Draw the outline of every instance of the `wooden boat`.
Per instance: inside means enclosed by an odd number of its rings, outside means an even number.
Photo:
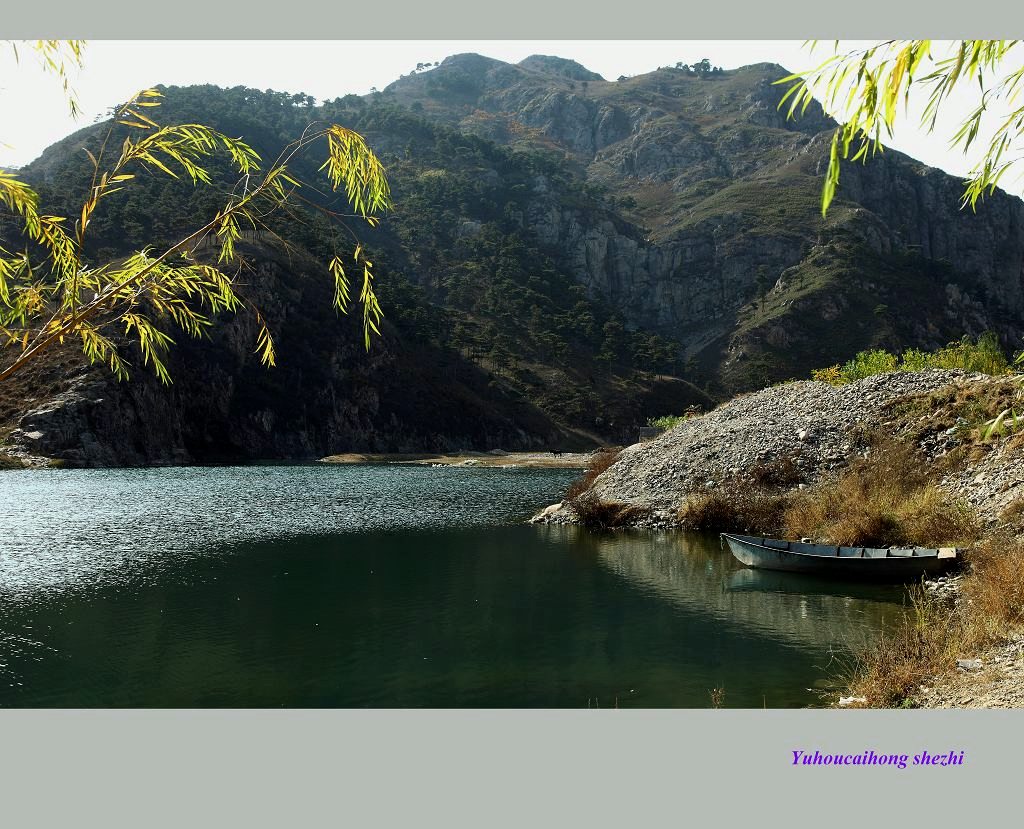
[[[812,574],[831,577],[869,579],[888,581],[912,581],[921,577],[940,574],[956,563],[961,550],[954,548],[893,547],[880,548],[833,546],[722,533],[721,537],[738,560],[749,567]]]

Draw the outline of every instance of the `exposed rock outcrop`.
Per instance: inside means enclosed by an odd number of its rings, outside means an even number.
[[[997,192],[974,211],[960,209],[962,181],[890,150],[863,164],[845,164],[838,198],[826,220],[819,215],[819,194],[834,122],[814,102],[800,118],[788,119],[778,105],[786,88],[773,83],[790,72],[769,62],[711,76],[667,68],[614,83],[559,70],[556,59],[529,59],[517,67],[458,55],[428,75],[401,79],[385,91],[392,99],[407,105],[430,101],[432,114],[471,130],[478,127],[477,113],[485,112],[505,125],[499,141],[562,149],[584,168],[585,180],[614,194],[604,210],[567,205],[564,192],[548,180],[537,180],[522,224],[562,259],[591,294],[622,308],[632,324],[675,338],[729,392],[807,372],[809,342],[789,353],[778,331],[795,329],[798,347],[805,318],[824,314],[843,335],[821,362],[834,362],[868,346],[939,346],[963,334],[995,329],[1009,342],[1024,336],[1024,201]],[[447,107],[438,91],[467,74],[478,97]],[[895,283],[924,299],[912,320],[874,312],[906,302]],[[614,208],[620,197],[633,206],[626,214]],[[763,300],[766,285],[773,287],[774,308]],[[843,301],[843,293],[859,295],[863,301]]]

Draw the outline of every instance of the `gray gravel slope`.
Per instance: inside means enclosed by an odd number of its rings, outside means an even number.
[[[858,445],[858,432],[881,422],[894,401],[931,392],[946,385],[975,382],[983,376],[952,370],[929,370],[878,375],[838,388],[818,381],[792,382],[738,397],[706,414],[683,423],[652,441],[627,447],[616,462],[594,482],[594,492],[603,499],[645,507],[660,514],[675,513],[690,493],[712,490],[749,475],[751,467],[789,457],[795,463],[804,482],[810,484],[829,471],[843,465]]]

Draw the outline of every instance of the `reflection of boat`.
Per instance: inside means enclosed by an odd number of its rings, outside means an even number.
[[[868,601],[890,600],[899,603],[905,595],[903,586],[857,581],[832,579],[821,576],[760,569],[741,568],[730,572],[725,584],[728,593],[770,593],[812,596],[844,597]]]
[[[953,548],[892,547],[878,548],[831,546],[758,537],[741,536],[722,533],[721,536],[739,561],[749,567],[845,578],[871,579],[896,582],[913,580],[925,575],[934,575],[947,569],[957,561],[957,550]]]
[[[731,574],[741,572],[770,576],[769,571],[736,570],[732,555],[719,549],[717,536],[686,533],[660,534],[622,532],[598,537],[567,525],[542,525],[548,533],[577,531],[576,550],[594,552],[606,570],[643,592],[671,604],[697,626],[709,623],[715,628],[733,630],[745,636],[753,635],[791,646],[824,650],[858,648],[874,640],[881,631],[888,629],[904,614],[903,590],[880,584],[854,584],[832,581],[833,590],[817,592],[740,590],[727,590]],[[792,582],[817,582],[817,579],[777,573]]]

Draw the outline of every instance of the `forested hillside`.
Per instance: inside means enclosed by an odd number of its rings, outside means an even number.
[[[242,291],[262,308],[279,341],[279,367],[264,370],[251,352],[251,322],[241,318],[219,326],[211,341],[180,341],[169,362],[174,384],[165,389],[141,370],[121,384],[61,352],[2,391],[0,433],[15,451],[89,464],[179,462],[262,457],[310,457],[346,451],[577,447],[630,440],[647,417],[680,411],[839,361],[866,347],[931,347],[991,328],[1015,346],[1024,330],[1024,204],[1000,192],[973,213],[958,211],[959,182],[893,152],[845,171],[841,192],[826,220],[819,215],[818,198],[831,121],[816,107],[789,123],[776,110],[784,68],[766,63],[732,71],[679,66],[609,82],[570,61],[537,55],[515,66],[475,55],[457,55],[364,98],[351,95],[318,103],[305,95],[210,87],[166,88],[161,122],[198,121],[246,139],[268,160],[315,119],[340,123],[363,133],[388,168],[396,207],[375,232],[355,227],[374,260],[387,327],[366,355],[357,323],[334,313],[325,263],[341,230],[315,212],[298,208],[244,248],[254,269]],[[89,258],[99,264],[141,247],[170,244],[216,213],[224,193],[164,177],[150,177],[108,200],[90,228]],[[24,172],[52,212],[74,216],[89,182],[92,167],[82,147],[97,151],[108,125],[97,123],[51,147]],[[343,213],[347,207],[310,192],[322,205]],[[314,152],[300,173],[315,179]]]

